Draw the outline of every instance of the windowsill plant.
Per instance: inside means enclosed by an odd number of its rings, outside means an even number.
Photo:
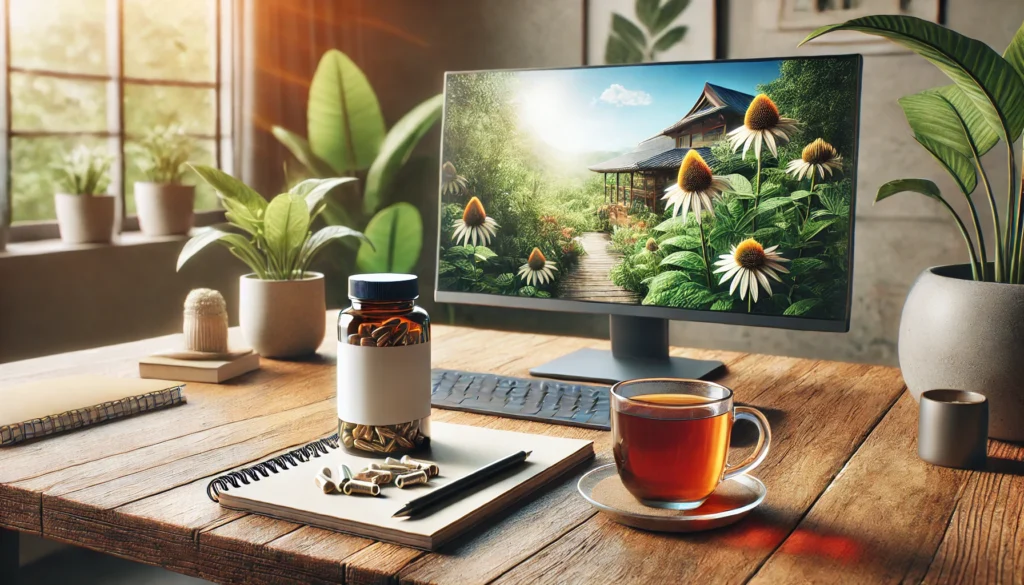
[[[197,253],[215,242],[223,246],[253,270],[240,278],[240,308],[239,323],[247,342],[263,357],[296,357],[313,353],[323,340],[325,333],[325,291],[323,274],[309,270],[312,262],[333,241],[351,237],[367,241],[362,233],[344,226],[332,225],[311,232],[313,223],[326,207],[328,194],[338,186],[357,180],[349,177],[305,180],[269,201],[244,183],[214,168],[196,165],[192,169],[216,191],[225,209],[229,225],[210,228],[198,234],[186,243],[179,256],[177,266],[179,270]]]
[[[67,244],[108,243],[112,240],[115,218],[115,196],[105,193],[110,181],[109,174],[112,158],[107,154],[81,145],[62,157],[60,162],[53,165],[63,192],[55,193],[55,209],[62,241]]]
[[[966,245],[969,264],[934,267],[923,271],[910,292],[900,322],[899,359],[906,384],[916,399],[929,389],[946,388],[975,391],[986,395],[991,405],[990,437],[1014,441],[1024,441],[1024,395],[1018,385],[1024,374],[1024,339],[1019,334],[1020,323],[1024,322],[1024,209],[1024,180],[1016,164],[1014,148],[1024,128],[1024,25],[1019,29],[1002,56],[984,43],[930,22],[907,16],[869,16],[817,29],[804,42],[838,30],[857,31],[886,38],[924,57],[948,76],[953,83],[899,99],[914,137],[952,178],[966,202],[970,217],[967,223],[959,216],[933,181],[917,178],[889,181],[878,190],[876,202],[902,192],[916,192],[937,201],[950,213]],[[1005,149],[1009,191],[1005,211],[1001,214],[980,157],[1001,143]],[[992,242],[986,247],[984,215],[990,215]],[[990,214],[977,213],[987,207]]]
[[[195,186],[183,184],[185,166],[194,148],[194,142],[179,125],[152,128],[141,140],[134,150],[138,157],[138,165],[146,180],[134,182],[134,198],[141,231],[148,236],[161,236],[187,234],[194,224]]]

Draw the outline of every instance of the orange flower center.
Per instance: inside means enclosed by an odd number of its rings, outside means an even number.
[[[834,147],[820,138],[817,138],[803,149],[801,157],[805,163],[814,164],[823,164],[831,161],[838,157],[838,153]]]
[[[745,114],[744,123],[747,128],[751,130],[769,130],[778,125],[780,118],[779,112],[777,107],[771,99],[765,94],[759,94],[751,102]]]
[[[678,184],[681,189],[688,192],[699,192],[707,190],[711,186],[713,177],[711,169],[696,150],[689,150],[685,156],[680,167],[678,178]]]
[[[478,227],[483,225],[487,217],[483,206],[479,198],[475,196],[471,198],[466,207],[463,216],[463,220],[464,224],[470,227]]]
[[[531,270],[537,271],[543,269],[546,264],[546,258],[540,250],[539,248],[535,247],[529,256],[527,263]]]
[[[646,243],[645,247],[648,251],[653,252],[657,251],[659,248],[657,241],[653,238],[649,238]]]
[[[736,248],[734,255],[736,263],[745,268],[755,270],[764,266],[766,262],[766,255],[761,244],[751,238],[740,243]]]

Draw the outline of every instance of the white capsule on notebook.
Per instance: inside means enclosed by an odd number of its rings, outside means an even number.
[[[337,484],[329,477],[321,472],[316,474],[315,479],[316,485],[322,490],[324,494],[330,494],[338,491]]]

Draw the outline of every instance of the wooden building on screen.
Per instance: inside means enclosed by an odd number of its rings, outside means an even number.
[[[679,120],[656,135],[642,142],[632,151],[588,167],[592,171],[604,174],[605,201],[612,204],[622,204],[632,211],[642,205],[655,212],[659,212],[665,207],[659,202],[664,191],[676,178],[683,158],[689,150],[696,149],[709,164],[713,164],[710,146],[724,138],[727,133],[742,125],[746,110],[754,96],[705,82],[702,93],[692,108]]]

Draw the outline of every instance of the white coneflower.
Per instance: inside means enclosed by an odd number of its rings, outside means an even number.
[[[722,192],[730,187],[730,183],[724,177],[714,176],[711,169],[696,150],[689,150],[685,156],[681,164],[678,175],[677,182],[667,188],[662,199],[668,201],[667,206],[673,209],[673,215],[677,215],[682,211],[684,222],[688,211],[692,210],[698,223],[702,221],[702,210],[712,211],[712,200],[720,196]]]
[[[466,178],[457,174],[455,167],[451,162],[446,161],[442,166],[442,176],[441,187],[442,195],[456,196],[465,192],[468,188],[468,182]]]
[[[474,195],[466,205],[462,219],[458,219],[453,222],[454,231],[452,239],[457,240],[461,239],[461,244],[466,245],[470,243],[474,245],[488,245],[490,241],[496,234],[496,230],[500,227],[492,218],[488,217],[480,200]]]
[[[551,261],[547,261],[545,257],[539,248],[535,247],[529,256],[527,263],[521,266],[517,274],[529,285],[545,284],[554,280],[554,273],[557,269],[556,263]]]
[[[827,172],[831,176],[834,171],[840,171],[842,167],[842,157],[834,147],[820,138],[818,138],[803,148],[801,158],[790,162],[787,166],[787,172],[793,175],[798,180],[808,177],[814,178],[815,170],[823,180]]]
[[[727,134],[734,152],[742,145],[744,159],[750,146],[754,146],[755,155],[760,159],[762,143],[766,143],[773,156],[777,157],[777,145],[785,145],[799,128],[799,121],[790,118],[780,117],[779,110],[773,101],[763,93],[756,96],[751,102],[745,114],[743,125]]]
[[[719,267],[713,272],[723,273],[719,285],[731,279],[730,295],[738,288],[741,300],[745,299],[748,289],[754,303],[758,301],[758,285],[765,289],[769,296],[773,295],[768,277],[781,282],[778,272],[785,273],[789,272],[781,263],[789,261],[776,252],[777,246],[763,248],[761,244],[752,238],[731,247],[731,254],[720,255],[721,260],[714,264]]]

